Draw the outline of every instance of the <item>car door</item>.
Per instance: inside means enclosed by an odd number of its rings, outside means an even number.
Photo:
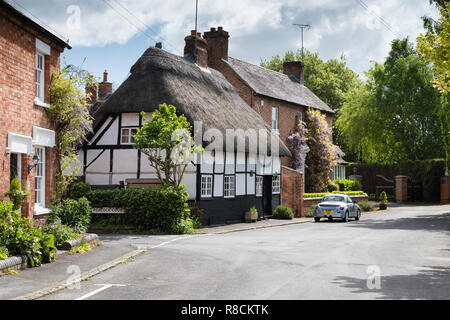
[[[350,217],[354,217],[355,213],[355,205],[354,205],[352,200],[348,195],[347,198],[347,204],[349,211],[349,215]]]

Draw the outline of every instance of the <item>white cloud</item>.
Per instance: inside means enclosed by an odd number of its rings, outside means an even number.
[[[349,65],[359,72],[369,67],[369,59],[382,60],[388,53],[391,41],[395,36],[374,15],[367,11],[355,0],[336,1],[332,0],[235,0],[231,1],[215,0],[199,0],[199,31],[207,31],[212,26],[223,26],[230,34],[230,55],[242,58],[258,64],[261,58],[266,59],[275,54],[282,54],[288,50],[294,50],[300,47],[300,32],[292,23],[311,23],[312,29],[305,33],[305,46],[310,50],[317,51],[325,59],[339,57],[341,53],[347,53]],[[181,54],[184,43],[183,39],[194,26],[195,0],[99,0],[95,1],[81,0],[49,0],[45,1],[15,0],[69,39],[72,46],[91,47],[100,47],[114,43],[125,45],[134,36],[141,32],[136,28],[141,29],[154,40],[163,40],[163,47],[175,53]],[[429,6],[428,1],[416,0],[407,2],[398,0],[384,1],[364,0],[369,9],[389,23],[394,31],[414,40],[422,30],[420,17],[425,14],[436,14],[436,10]],[[70,16],[66,11],[70,5],[79,6],[81,14],[80,28],[69,28],[66,22]]]

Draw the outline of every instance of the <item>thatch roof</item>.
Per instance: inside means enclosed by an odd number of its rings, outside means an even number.
[[[228,64],[237,75],[258,94],[296,104],[303,106],[310,107],[326,112],[334,114],[335,112],[324,102],[305,86],[294,79],[282,73],[267,69],[232,57],[228,57],[228,60],[222,60]]]
[[[177,112],[185,115],[191,124],[197,121],[203,121],[203,131],[214,128],[220,130],[225,138],[225,133],[227,129],[259,130],[264,129],[272,135],[270,126],[266,124],[259,114],[243,101],[236,90],[225,78],[221,73],[211,68],[202,69],[190,60],[172,54],[155,47],[150,47],[133,66],[130,71],[131,75],[124,82],[97,111],[94,116],[96,124],[109,114],[119,113],[152,112],[162,103],[172,104],[177,108]],[[290,151],[276,135],[280,145],[280,156],[291,156]],[[246,151],[250,150],[248,146],[256,142],[247,140]]]

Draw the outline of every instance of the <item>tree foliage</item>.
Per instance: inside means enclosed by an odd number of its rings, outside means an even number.
[[[347,99],[339,113],[335,123],[342,137],[350,148],[359,155],[360,160],[370,163],[395,163],[405,160],[416,160],[441,157],[443,155],[442,140],[440,132],[437,111],[441,104],[439,93],[432,85],[433,70],[414,49],[412,45],[407,38],[402,40],[395,39],[391,45],[391,51],[383,64],[374,62],[374,66],[366,73],[368,79],[367,84],[354,87],[349,93]]]
[[[56,190],[54,196],[54,200],[59,201],[66,192],[68,187],[73,180],[80,167],[78,156],[78,152],[85,135],[91,130],[92,119],[89,113],[87,101],[87,96],[84,89],[87,85],[93,85],[93,77],[87,72],[72,66],[68,66],[60,72],[52,75],[52,78],[49,92],[50,96],[50,107],[46,110],[49,117],[53,123],[56,134],[55,144],[56,158]]]
[[[186,169],[195,154],[203,151],[202,147],[195,145],[191,135],[191,126],[184,115],[177,116],[176,111],[176,107],[172,105],[168,105],[164,103],[160,105],[158,109],[154,111],[150,120],[146,121],[142,128],[137,130],[137,132],[134,136],[134,147],[140,150],[147,155],[151,165],[156,171],[157,177],[163,184],[176,187],[180,185]]]
[[[434,70],[434,75],[433,82],[435,86],[441,92],[441,105],[438,111],[441,128],[446,155],[447,168],[450,168],[450,103],[449,99],[450,85],[450,3],[447,1],[439,1],[433,0],[429,3],[435,3],[440,9],[440,20],[436,22],[430,18],[424,16],[424,26],[428,31],[425,35],[421,34],[417,40],[417,49],[423,56],[425,60],[433,64]]]

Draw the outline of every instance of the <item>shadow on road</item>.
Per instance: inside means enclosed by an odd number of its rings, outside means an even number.
[[[350,224],[351,227],[359,228],[382,229],[412,230],[435,231],[450,231],[450,213],[445,213],[441,215],[417,216],[409,218],[400,218],[384,220],[377,220],[373,219],[365,220],[363,219],[358,222]]]
[[[373,293],[381,295],[375,299],[438,299],[450,299],[450,267],[424,267],[425,270],[413,275],[397,275],[385,276],[381,275],[381,289],[369,289],[367,285],[367,280],[350,277],[336,277],[333,283],[337,284],[343,287],[352,289],[353,293]]]

